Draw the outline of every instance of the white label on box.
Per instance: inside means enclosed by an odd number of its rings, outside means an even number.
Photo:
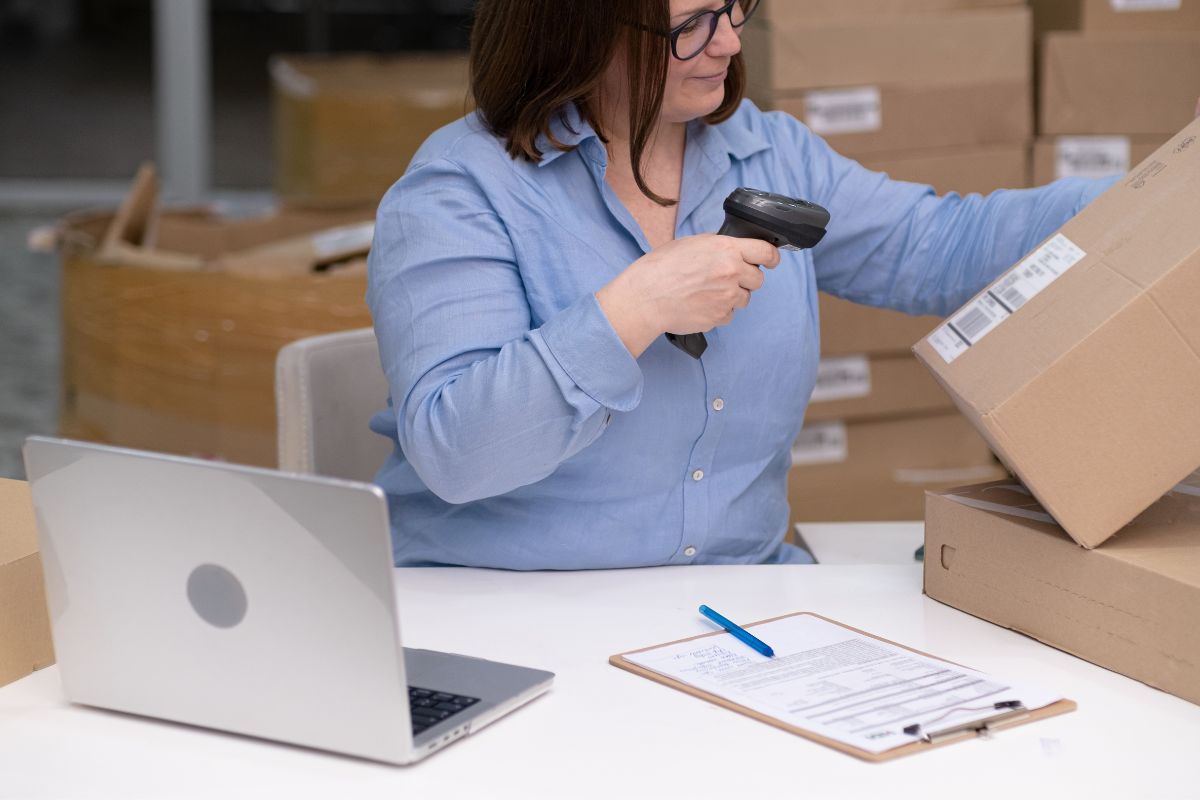
[[[1121,12],[1160,11],[1181,10],[1182,0],[1109,0],[1114,11]]]
[[[971,346],[977,343],[1001,323],[1085,257],[1086,253],[1061,233],[1055,236],[995,282],[986,292],[954,315],[929,336],[929,342],[947,363],[951,363]]]
[[[369,250],[373,239],[374,225],[373,221],[331,229],[312,236],[312,243],[315,255],[319,259],[325,258],[337,255],[361,252]]]
[[[815,134],[826,135],[875,132],[882,128],[881,94],[878,87],[869,86],[844,89],[814,90],[805,94],[805,122]]]
[[[846,425],[842,422],[824,422],[804,425],[791,450],[792,466],[805,466],[822,464],[841,463],[848,459],[848,439]]]
[[[1128,136],[1064,136],[1057,139],[1055,151],[1055,178],[1075,177],[1100,178],[1127,173],[1131,165],[1131,145]]]
[[[811,403],[817,403],[864,397],[871,393],[871,381],[869,359],[865,356],[847,356],[849,357],[824,358],[820,359],[816,381],[810,400]]]

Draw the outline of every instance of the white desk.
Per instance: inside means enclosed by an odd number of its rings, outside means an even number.
[[[0,798],[146,797],[377,798],[618,798],[622,797],[751,798],[895,798],[1200,797],[1200,708],[939,604],[921,595],[920,566],[681,567],[632,571],[526,574],[456,569],[398,571],[406,643],[543,667],[558,673],[554,690],[509,717],[412,767],[400,768],[65,704],[53,667],[0,690]],[[886,764],[870,765],[607,665],[612,653],[711,630],[695,609],[702,601],[743,622],[808,609],[937,655],[1018,679],[1034,679],[1079,701],[1078,712]]]
[[[823,565],[870,564],[888,564],[905,565],[917,563],[914,556],[915,552],[924,542],[924,522],[870,522],[848,523],[844,522],[824,523],[801,522],[795,525],[798,543],[811,552],[818,563]]]

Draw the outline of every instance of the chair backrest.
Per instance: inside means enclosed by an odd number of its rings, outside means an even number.
[[[380,364],[376,338],[372,329],[366,328],[299,339],[281,348],[277,357],[275,387],[278,422],[278,452],[280,469],[370,482],[391,450],[390,441],[368,429],[368,422],[373,414],[385,407],[389,389]]]

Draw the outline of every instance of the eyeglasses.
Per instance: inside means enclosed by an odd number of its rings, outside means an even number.
[[[689,60],[702,53],[715,36],[722,16],[727,15],[733,28],[740,34],[740,30],[758,7],[760,0],[730,0],[718,9],[698,12],[679,25],[671,29],[667,34],[671,43],[672,53],[677,60]]]

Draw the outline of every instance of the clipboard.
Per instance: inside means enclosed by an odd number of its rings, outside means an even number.
[[[951,735],[938,734],[934,740],[910,742],[878,753],[874,753],[827,737],[808,729],[799,727],[707,691],[677,680],[627,660],[626,656],[686,642],[727,635],[725,631],[720,630],[616,654],[608,659],[612,665],[786,731],[868,762],[878,763],[927,751],[955,743],[988,735],[993,732],[1056,716],[1076,710],[1077,704],[1067,698],[1039,708],[1009,710],[969,724],[956,727]],[[883,638],[811,612],[795,612],[743,625],[748,628],[792,617],[809,616],[915,654],[958,667],[966,666]]]

